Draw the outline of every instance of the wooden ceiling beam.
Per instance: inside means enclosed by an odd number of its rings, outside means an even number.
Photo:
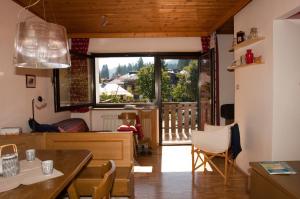
[[[137,32],[133,33],[69,33],[68,36],[70,38],[140,38],[151,37],[149,38],[156,37],[196,37],[207,36],[210,34],[207,32]]]
[[[211,28],[210,33],[213,33],[214,32],[219,28],[227,21],[237,13],[243,8],[251,1],[253,0],[240,0],[239,2],[235,4],[235,6],[230,9],[223,17],[219,19],[217,23]]]

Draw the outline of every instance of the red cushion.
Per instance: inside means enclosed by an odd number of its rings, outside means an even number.
[[[135,132],[136,134],[137,130],[134,126],[122,125],[118,127],[117,130],[118,131],[133,131],[134,134]]]

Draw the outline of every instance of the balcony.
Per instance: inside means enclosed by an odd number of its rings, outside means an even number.
[[[201,101],[200,106],[200,114],[198,113],[198,109],[197,102],[162,102],[162,142],[164,145],[177,144],[191,144],[191,130],[203,129],[204,123],[209,122],[211,117],[210,113],[211,107],[209,99],[204,101]],[[200,121],[200,126],[198,126],[198,121]]]

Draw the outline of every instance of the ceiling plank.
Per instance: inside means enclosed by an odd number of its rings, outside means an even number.
[[[221,19],[219,19],[217,23],[211,28],[210,33],[213,33],[214,32],[219,28],[227,21],[237,13],[243,8],[251,1],[253,0],[240,0],[239,2],[235,4],[235,6],[230,9]]]
[[[70,36],[79,35],[102,37],[160,37],[183,36],[202,36],[219,29],[223,26],[222,30],[229,32],[228,30],[232,29],[232,24],[225,23],[228,19],[238,12],[241,8],[247,4],[250,0],[42,0],[45,2],[46,18],[48,22],[56,23],[65,26]],[[31,7],[30,11],[43,18],[43,4],[40,3],[35,6]],[[33,0],[12,0],[24,7]]]

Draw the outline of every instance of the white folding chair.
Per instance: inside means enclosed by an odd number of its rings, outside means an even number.
[[[196,169],[202,166],[206,167],[207,161],[224,179],[224,184],[227,184],[228,170],[229,155],[228,151],[230,143],[231,134],[230,133],[230,129],[231,125],[225,126],[217,126],[205,125],[204,131],[198,131],[193,129],[191,137],[192,143],[192,170],[193,176]],[[225,163],[223,172],[213,161],[214,157],[224,157],[224,163]],[[200,157],[201,152],[205,158]]]

